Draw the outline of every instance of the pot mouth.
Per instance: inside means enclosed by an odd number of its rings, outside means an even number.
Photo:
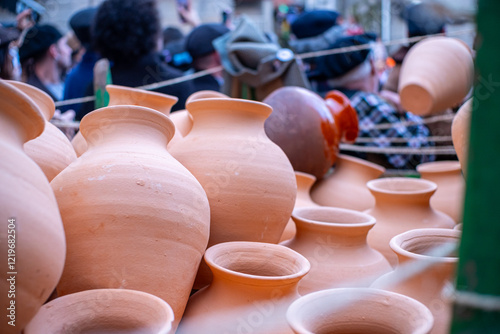
[[[309,207],[302,207],[293,209],[292,218],[296,223],[301,223],[312,224],[318,226],[331,226],[348,228],[350,227],[354,228],[363,227],[371,227],[375,225],[376,219],[372,216],[358,211],[347,209],[331,207]]]
[[[110,106],[115,105],[133,105],[147,107],[163,113],[170,112],[171,107],[177,103],[178,98],[174,96],[157,92],[117,85],[106,85],[106,89],[110,95]],[[116,104],[114,103],[115,96],[122,103]]]
[[[412,178],[398,177],[390,177],[373,180],[367,182],[367,186],[369,190],[375,193],[397,195],[414,195],[432,193],[436,191],[437,187],[436,183],[428,180]]]
[[[195,114],[211,110],[234,110],[234,112],[245,112],[260,115],[267,119],[272,112],[272,107],[267,104],[260,102],[234,98],[204,98],[202,99],[197,99],[186,104],[186,108],[195,118]]]
[[[278,282],[282,283],[286,281],[294,282],[299,280],[308,273],[310,269],[310,265],[308,260],[300,254],[284,246],[274,244],[255,242],[225,242],[210,247],[205,253],[204,259],[211,269],[215,276],[223,276],[229,279],[236,280],[252,281],[259,280],[259,281]]]
[[[22,82],[11,80],[7,80],[8,83],[17,88],[27,95],[38,105],[46,120],[48,121],[54,116],[55,110],[55,104],[51,97],[48,94],[32,85]]]
[[[218,98],[226,98],[226,99],[230,98],[230,97],[222,93],[216,91],[206,90],[202,90],[194,93],[189,96],[186,101],[186,105],[191,102],[194,101],[201,99]]]
[[[358,158],[344,154],[340,154],[336,157],[342,161],[347,161],[347,162],[366,167],[378,172],[381,176],[386,170],[384,167],[374,163]]]
[[[433,325],[434,319],[429,309],[421,303],[409,297],[397,293],[370,288],[337,288],[310,293],[298,299],[291,304],[286,313],[287,321],[295,333],[306,334],[314,333],[318,334],[339,333],[358,333],[387,334],[405,333],[420,334],[429,333]]]
[[[390,246],[395,253],[414,259],[422,259],[431,260],[439,262],[452,263],[458,262],[458,255],[457,253],[461,235],[461,231],[452,229],[434,228],[424,228],[411,230],[400,234],[392,238],[390,242]]]
[[[129,333],[162,334],[170,333],[174,319],[174,312],[168,303],[158,297],[145,292],[126,289],[94,289],[67,295],[58,298],[44,305],[25,329],[26,334],[61,333],[85,334],[96,333]]]
[[[418,173],[441,173],[461,171],[461,166],[459,161],[437,161],[435,162],[430,162],[421,164],[416,167]]]

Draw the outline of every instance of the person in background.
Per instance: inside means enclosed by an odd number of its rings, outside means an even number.
[[[0,25],[0,78],[8,80],[20,80],[21,73],[17,51],[17,47],[12,44],[13,41],[17,40],[20,34],[16,28],[7,28]]]
[[[167,64],[184,72],[188,71],[191,67],[192,61],[190,54],[186,51],[185,46],[185,37],[183,33],[177,28],[173,27],[166,27],[163,31],[163,47],[162,56]]]
[[[422,118],[409,112],[399,111],[385,99],[379,95],[379,79],[374,60],[373,50],[369,48],[351,52],[335,54],[319,58],[319,65],[328,76],[329,89],[337,89],[344,93],[350,100],[358,115],[360,132],[357,138],[371,138],[371,141],[359,143],[361,145],[382,148],[398,147],[415,149],[433,147],[434,143],[429,139],[430,133],[428,128],[423,123]],[[355,154],[360,157],[379,164],[387,168],[396,169],[414,169],[418,164],[435,160],[435,155],[387,154]],[[373,34],[365,34],[342,37],[331,48],[349,47],[363,45],[368,45],[375,42],[376,38]],[[402,124],[409,121],[410,125]]]
[[[71,48],[68,46],[66,37],[62,35],[58,29],[51,25],[35,25],[28,30],[19,51],[19,55],[23,71],[23,80],[28,83],[42,90],[52,97],[53,101],[59,101],[63,99],[64,83],[63,79],[67,70],[71,65]]]
[[[196,72],[221,66],[220,56],[215,49],[212,43],[215,39],[231,31],[224,24],[210,23],[208,24],[203,24],[193,29],[187,37],[186,42],[186,49],[192,57],[192,66]],[[219,91],[223,83],[222,69],[218,72],[197,78],[193,80],[196,91],[207,90]]]
[[[134,87],[138,87],[180,77],[184,73],[169,66],[160,58],[161,42],[161,29],[156,0],[105,0],[98,8],[92,28],[92,34],[97,51],[111,62],[110,70],[113,84]],[[154,91],[175,96],[179,99],[172,111],[184,108],[187,97],[195,91],[190,81],[183,82],[158,88]]]
[[[92,41],[90,29],[98,8],[92,7],[77,11],[69,20],[69,24],[84,51],[81,61],[75,65],[66,77],[64,89],[64,100],[85,97],[89,87],[93,85],[93,71],[95,63],[100,59],[100,55],[95,51],[92,45]],[[76,104],[69,106],[75,110],[78,119],[81,119],[80,112],[83,104]],[[92,109],[93,103],[88,101],[87,109]]]

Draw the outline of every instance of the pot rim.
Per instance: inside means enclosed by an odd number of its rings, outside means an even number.
[[[382,178],[368,181],[366,185],[369,190],[373,193],[393,195],[415,195],[432,193],[437,190],[437,184],[431,181],[425,179],[421,179],[405,177],[389,177],[387,178]],[[421,189],[411,190],[401,190],[389,189],[388,187],[384,187],[385,185],[394,184],[398,184],[398,183],[419,185]]]
[[[335,227],[350,228],[354,229],[362,227],[372,227],[376,224],[376,220],[373,216],[359,211],[348,209],[334,207],[318,206],[308,206],[306,207],[295,208],[292,213],[292,218],[296,223],[296,219],[305,223],[325,227]],[[305,218],[304,215],[313,212],[320,212],[321,214],[330,215],[333,217],[340,215],[354,217],[366,220],[363,222],[349,223],[331,222],[323,221],[316,219]]]
[[[439,161],[423,163],[415,167],[420,174],[424,173],[433,173],[431,174],[444,173],[461,171],[461,166],[459,161],[451,160],[445,161]]]

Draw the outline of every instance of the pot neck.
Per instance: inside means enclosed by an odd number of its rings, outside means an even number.
[[[334,171],[334,175],[339,176],[343,178],[347,175],[354,175],[357,182],[365,184],[367,182],[373,179],[376,179],[382,175],[385,171],[383,167],[358,158],[352,157],[345,155],[339,155],[336,163]]]
[[[405,207],[406,209],[414,207],[415,208],[430,207],[430,199],[434,192],[432,191],[427,193],[411,194],[390,193],[371,191],[372,194],[375,198],[375,208],[384,208]]]
[[[310,205],[316,205],[311,198],[310,194],[311,188],[316,180],[315,176],[308,174],[299,172],[295,172],[296,176],[297,187],[297,191],[296,206],[299,202],[301,206]]]
[[[175,129],[173,123],[164,115],[152,109],[138,106],[120,106],[103,107],[85,116],[81,122],[80,127],[82,134],[88,143],[90,149],[103,145],[112,146],[119,146],[126,149],[140,144],[145,149],[156,147],[166,148],[168,142],[173,136]]]
[[[54,115],[55,111],[55,105],[53,100],[48,94],[41,90],[31,85],[22,82],[14,81],[7,81],[7,82],[20,90],[31,98],[40,109],[46,121],[50,121]]]
[[[346,247],[363,247],[367,245],[367,235],[369,231],[376,223],[366,224],[333,224],[303,220],[297,217],[293,217],[297,230],[295,238],[296,242],[311,242],[322,246],[331,248]]]

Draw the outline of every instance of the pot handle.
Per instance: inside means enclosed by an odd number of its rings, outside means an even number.
[[[343,141],[354,142],[358,135],[359,129],[359,125],[357,113],[350,103],[349,98],[339,91],[333,90],[326,93],[325,102],[333,116],[337,127],[339,130],[340,137]]]

